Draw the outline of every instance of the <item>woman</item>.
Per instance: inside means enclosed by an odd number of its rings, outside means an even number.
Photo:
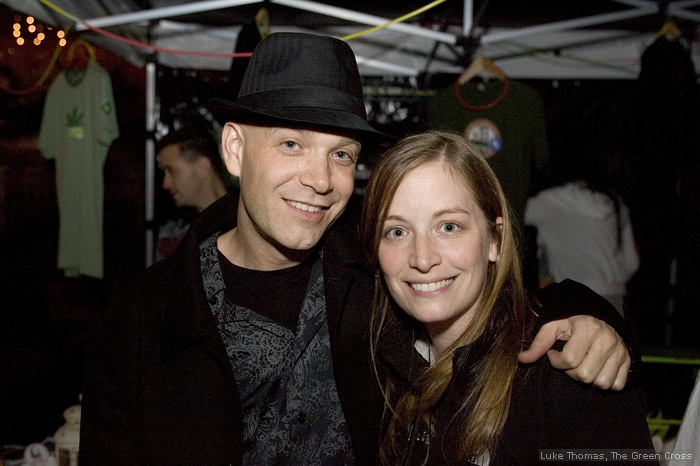
[[[362,238],[370,259],[378,270],[372,333],[373,354],[380,379],[386,377],[387,423],[381,449],[384,464],[537,464],[543,449],[645,449],[653,449],[639,392],[630,390],[620,393],[603,393],[592,387],[581,385],[549,366],[546,357],[529,367],[518,366],[517,355],[528,342],[535,315],[523,291],[519,259],[506,200],[497,179],[477,150],[463,138],[446,133],[431,132],[405,138],[387,152],[374,168],[366,193]],[[543,302],[553,298],[545,293]]]

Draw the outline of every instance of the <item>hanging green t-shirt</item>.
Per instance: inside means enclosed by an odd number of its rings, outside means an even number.
[[[533,171],[543,171],[548,161],[548,149],[543,102],[536,90],[511,79],[504,95],[504,82],[496,79],[486,82],[467,82],[459,88],[461,99],[456,95],[454,85],[438,92],[429,99],[427,109],[430,129],[458,132],[477,145],[498,177],[519,224],[523,225],[524,212]],[[491,108],[478,110],[472,107],[487,107],[495,103]]]
[[[85,69],[61,72],[50,85],[46,98],[39,138],[39,148],[46,159],[56,159],[56,178],[59,213],[59,231],[58,268],[64,271],[67,276],[83,275],[96,278],[103,278],[103,203],[104,191],[103,168],[109,146],[119,135],[110,76],[95,60],[89,60]]]

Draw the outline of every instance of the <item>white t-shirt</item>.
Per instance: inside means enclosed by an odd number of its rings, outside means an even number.
[[[625,294],[625,285],[638,268],[639,263],[627,206],[620,205],[621,242],[618,248],[617,218],[612,200],[606,195],[587,189],[583,183],[573,182],[565,185],[545,190],[528,200],[525,215],[525,224],[537,227],[537,240],[540,253],[546,255],[548,274],[556,283],[568,278],[584,284],[602,296],[621,296]]]

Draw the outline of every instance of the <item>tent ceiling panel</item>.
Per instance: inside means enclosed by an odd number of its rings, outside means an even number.
[[[489,56],[513,77],[584,78],[633,78],[637,75],[639,57],[666,19],[671,18],[678,24],[687,39],[694,43],[700,15],[700,0],[679,0],[666,2],[651,0],[543,0],[527,2],[513,2],[502,0],[449,0],[390,30],[381,30],[349,41],[358,56],[361,72],[368,75],[387,74],[417,75],[421,73],[458,72],[474,53]],[[343,36],[403,15],[424,6],[427,1],[408,0],[396,1],[356,0],[349,9],[345,0],[271,0],[264,2],[249,0],[101,0],[95,3],[76,0],[52,0],[52,4],[78,18],[127,38],[143,42],[150,36],[153,45],[180,50],[232,53],[240,27],[250,22],[261,5],[269,8],[272,31],[299,30]],[[158,60],[167,66],[219,70],[228,70],[231,65],[231,57],[202,57],[159,53]],[[142,66],[151,52],[90,31],[80,33],[89,41],[114,52]],[[70,21],[38,0],[0,0],[11,8],[35,16],[45,23],[67,25]],[[477,41],[463,41],[463,23],[465,7],[473,12]]]

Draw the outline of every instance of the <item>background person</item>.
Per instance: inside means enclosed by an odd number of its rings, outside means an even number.
[[[369,181],[363,219],[363,242],[378,272],[372,332],[373,351],[379,373],[390,374],[384,391],[389,406],[385,413],[390,417],[381,450],[383,464],[419,465],[470,464],[511,465],[540,463],[540,449],[653,449],[640,390],[606,393],[579,384],[552,367],[545,357],[531,365],[518,365],[518,355],[529,338],[537,309],[528,308],[511,218],[503,190],[478,149],[458,135],[435,132],[408,137],[389,150],[376,165]],[[581,285],[571,282],[550,287],[538,298],[545,307],[574,294]],[[608,305],[600,298],[596,304]]]
[[[188,127],[168,133],[158,143],[158,163],[163,173],[162,187],[169,193],[178,209],[177,216],[169,219],[159,228],[156,251],[157,261],[169,256],[184,236],[194,217],[215,201],[225,195],[228,191],[224,164],[219,151],[219,145],[210,132],[204,128],[199,129]]]
[[[597,130],[589,129],[600,124],[601,119],[594,113],[585,117],[583,122],[570,133],[566,145],[566,150],[552,160],[550,186],[528,199],[525,211],[525,223],[537,229],[539,272],[542,281],[552,280],[558,282],[568,278],[584,284],[610,301],[624,317],[623,306],[627,284],[639,267],[639,259],[628,208],[614,187],[613,177],[605,166],[612,157],[596,145],[600,139]]]

